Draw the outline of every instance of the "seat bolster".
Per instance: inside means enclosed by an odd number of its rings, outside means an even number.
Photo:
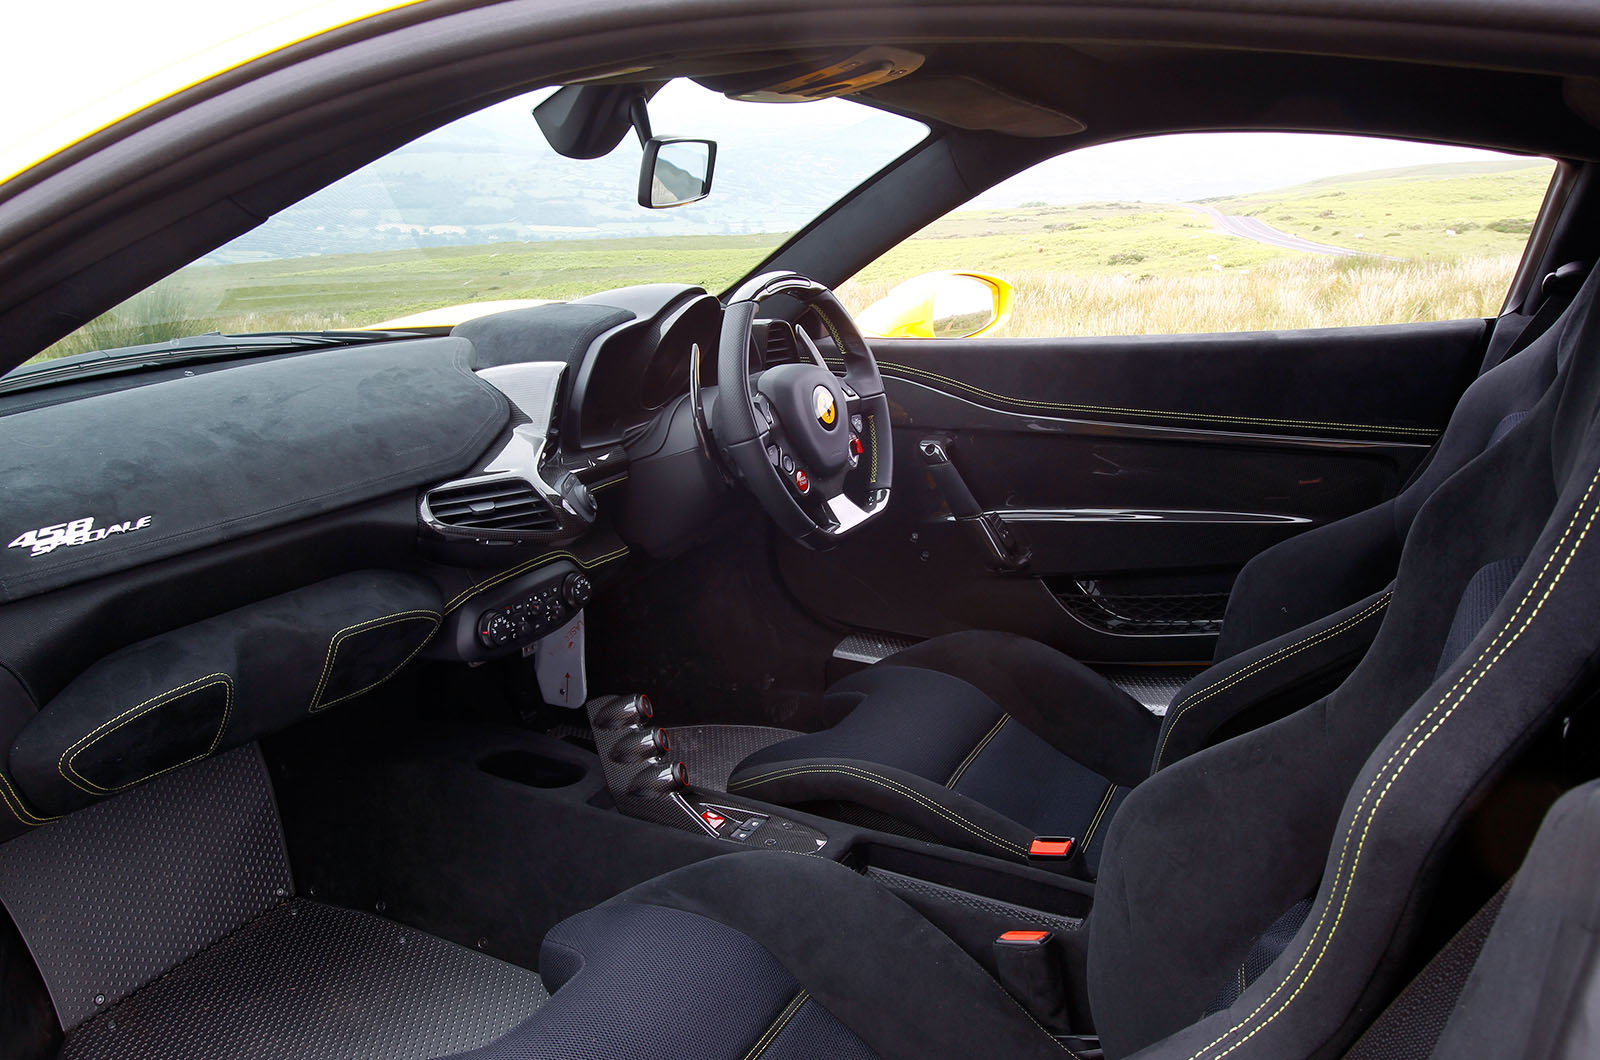
[[[797,1020],[807,998],[796,979],[761,945],[732,927],[700,914],[658,905],[619,903],[588,910],[559,923],[547,934],[539,960],[542,977],[555,990],[553,998],[499,1039],[453,1060],[651,1060],[664,1056],[689,1056],[717,1060],[742,1060],[762,1047],[761,1056],[782,1056],[768,1048],[808,1021],[818,1037],[826,1037],[839,1060],[873,1060],[864,1044],[825,1013],[813,1011]]]
[[[884,1058],[949,1058],[983,1056],[1061,1059],[1063,1050],[1005,993],[982,967],[930,923],[878,884],[833,862],[815,856],[749,850],[688,866],[637,886],[598,909],[631,904],[669,907],[717,920],[761,944],[818,1004]]]
[[[1404,539],[1398,526],[1395,501],[1391,498],[1373,507],[1298,535],[1258,553],[1242,569],[1233,583],[1213,657],[1220,663],[1257,648],[1381,590],[1393,578]]]
[[[742,763],[730,778],[729,791],[782,805],[842,802],[860,805],[916,826],[948,844],[992,856],[1024,860],[1034,831],[962,794],[911,773],[865,759],[820,757],[791,759],[753,767]]]
[[[1150,771],[1154,773],[1216,741],[1216,735],[1247,714],[1247,728],[1255,728],[1308,704],[1335,688],[1365,654],[1380,628],[1393,592],[1391,585],[1336,612],[1212,666],[1185,685],[1174,698],[1163,720]]]
[[[1048,645],[1010,633],[976,630],[937,636],[888,657],[865,672],[884,667],[919,668],[947,674],[967,682],[1004,707],[1013,718],[1067,756],[1119,785],[1132,786],[1146,778],[1161,722],[1142,705],[1098,673]]]
[[[831,728],[781,741],[755,752],[740,763],[734,773],[800,759],[822,758],[867,759],[941,785],[946,784],[1006,714],[993,700],[965,681],[929,670],[879,664],[844,679],[828,690],[829,701],[849,712]]]

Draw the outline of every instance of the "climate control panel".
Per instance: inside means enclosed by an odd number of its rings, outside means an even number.
[[[587,603],[592,595],[592,584],[582,572],[569,572],[531,588],[521,597],[480,613],[476,627],[479,641],[485,648],[494,649],[530,644],[560,627]]]
[[[425,657],[478,663],[530,649],[541,639],[564,631],[590,601],[595,589],[588,574],[571,561],[561,559],[478,594],[465,605],[449,612],[442,628],[425,650]]]

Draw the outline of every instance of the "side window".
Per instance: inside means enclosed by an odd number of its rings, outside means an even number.
[[[1177,334],[1403,323],[1486,316],[1498,313],[1551,179],[1553,162],[1463,148],[1343,136],[1265,133],[1172,135],[1091,147],[1046,161],[995,187],[901,243],[840,287],[840,296],[871,334],[915,337],[1045,337]]]

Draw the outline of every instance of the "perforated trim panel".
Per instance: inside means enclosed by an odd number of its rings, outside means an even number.
[[[62,1025],[69,1030],[292,896],[292,879],[266,771],[255,745],[250,745],[177,771],[0,845],[0,897],[26,941],[48,987]]]
[[[77,1028],[67,1039],[60,1060],[189,1060],[245,1056],[253,1060],[422,1060],[474,1049],[497,1038],[531,1014],[549,997],[535,973],[374,916],[301,899],[278,907],[112,1009]]]

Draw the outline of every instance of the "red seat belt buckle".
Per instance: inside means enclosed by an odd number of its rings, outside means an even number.
[[[1043,930],[1012,930],[1002,933],[996,941],[1001,944],[1012,945],[1042,945],[1048,943],[1051,937],[1051,932]]]
[[[1032,839],[1028,854],[1029,860],[1055,860],[1070,857],[1076,842],[1074,837],[1043,836]]]

